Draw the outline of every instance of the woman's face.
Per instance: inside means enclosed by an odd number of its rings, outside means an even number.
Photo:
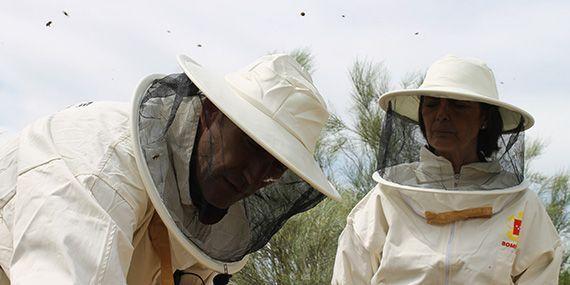
[[[484,122],[484,117],[481,112],[480,103],[476,102],[464,101],[442,98],[423,96],[423,101],[421,107],[421,113],[424,123],[426,135],[428,142],[439,154],[448,153],[468,153],[477,150],[477,139],[479,131],[483,126]]]

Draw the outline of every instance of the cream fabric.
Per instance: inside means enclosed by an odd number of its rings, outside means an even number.
[[[562,252],[560,240],[543,206],[535,193],[529,190],[526,183],[501,190],[483,190],[470,186],[481,182],[492,176],[494,180],[488,183],[509,183],[510,175],[501,173],[493,163],[479,163],[463,166],[459,179],[450,178],[443,181],[426,180],[426,177],[454,177],[451,170],[445,167],[449,162],[441,158],[424,153],[419,163],[396,166],[392,174],[408,186],[389,181],[375,175],[377,186],[358,203],[347,218],[347,224],[340,237],[335,263],[332,284],[392,284],[557,284]],[[426,223],[425,212],[430,211],[438,213],[481,207],[493,207],[493,216],[488,219],[477,219],[465,220],[445,225],[430,225]],[[463,191],[453,191],[429,188],[430,183],[437,185],[442,182],[464,184]]]
[[[13,284],[158,284],[160,264],[148,237],[148,225],[154,211],[144,188],[135,162],[130,135],[130,106],[118,103],[87,103],[72,107],[48,117],[38,120],[23,130],[16,139],[0,147],[0,265]],[[171,239],[173,263],[173,269],[184,269],[201,274],[211,284],[214,272],[205,268],[186,252],[176,240]],[[5,280],[0,279],[0,284],[6,284]]]
[[[258,108],[261,111],[274,120],[291,133],[313,154],[319,135],[329,116],[325,102],[312,82],[311,76],[298,65],[290,56],[284,55],[277,56],[271,55],[263,57],[249,66],[239,71],[226,75],[226,80],[237,90],[236,94]]]

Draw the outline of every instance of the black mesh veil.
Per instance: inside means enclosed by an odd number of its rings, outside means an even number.
[[[311,209],[324,199],[324,195],[314,189],[291,171],[287,170],[284,175],[273,183],[261,189],[254,194],[236,203],[229,208],[226,215],[217,223],[210,225],[201,223],[198,218],[197,204],[192,202],[192,190],[189,171],[193,148],[204,96],[184,73],[170,75],[153,82],[140,102],[139,123],[141,149],[152,178],[161,199],[175,223],[189,241],[210,257],[221,262],[237,262],[245,256],[263,247],[288,219],[294,215]]]
[[[426,188],[431,188],[453,190],[491,190],[502,189],[518,185],[524,180],[524,123],[522,116],[519,125],[516,129],[499,134],[497,144],[499,149],[488,156],[480,154],[480,161],[465,168],[470,172],[463,177],[463,167],[460,174],[455,173],[450,168],[451,164],[436,155],[434,150],[428,143],[422,131],[419,123],[399,114],[393,110],[393,102],[389,102],[380,133],[380,144],[377,152],[378,170],[377,174],[384,179],[395,183]],[[457,184],[463,180],[464,184]]]

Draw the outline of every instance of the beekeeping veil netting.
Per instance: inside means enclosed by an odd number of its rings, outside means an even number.
[[[498,117],[497,138],[498,151],[486,154],[479,150],[482,142],[478,142],[478,150],[479,162],[470,165],[475,169],[484,171],[472,172],[468,180],[471,185],[462,185],[452,182],[462,179],[461,173],[455,174],[450,168],[452,164],[440,163],[424,163],[429,159],[436,157],[434,148],[429,145],[422,131],[419,123],[394,111],[394,104],[399,101],[390,101],[383,120],[380,136],[380,143],[376,154],[378,165],[377,175],[388,181],[406,185],[419,187],[452,190],[487,190],[502,189],[518,185],[524,180],[524,121],[522,115],[515,129],[502,131],[502,120],[499,110],[491,111]],[[493,127],[479,131],[479,137],[483,136],[485,131],[489,131]],[[419,95],[416,100],[421,100]],[[442,161],[440,156],[437,161]]]
[[[259,190],[254,194],[236,203],[227,209],[227,213],[219,222],[209,225],[201,223],[197,216],[201,202],[192,200],[201,197],[201,193],[190,193],[197,190],[192,188],[190,178],[190,163],[204,96],[185,74],[173,74],[153,82],[140,101],[139,122],[140,133],[139,138],[141,149],[155,187],[172,220],[188,240],[211,258],[221,262],[237,262],[245,256],[263,247],[292,215],[309,210],[323,200],[324,195],[317,191],[291,171],[287,170],[281,178]]]

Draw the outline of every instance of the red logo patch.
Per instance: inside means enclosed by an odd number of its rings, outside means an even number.
[[[524,211],[520,211],[515,215],[510,215],[508,218],[508,222],[507,226],[508,230],[505,233],[509,241],[502,241],[500,246],[516,249],[518,244],[519,238],[520,233],[522,228],[522,220],[524,215]]]
[[[512,234],[516,236],[518,236],[519,235],[522,223],[522,220],[518,219],[514,219],[514,222]]]

